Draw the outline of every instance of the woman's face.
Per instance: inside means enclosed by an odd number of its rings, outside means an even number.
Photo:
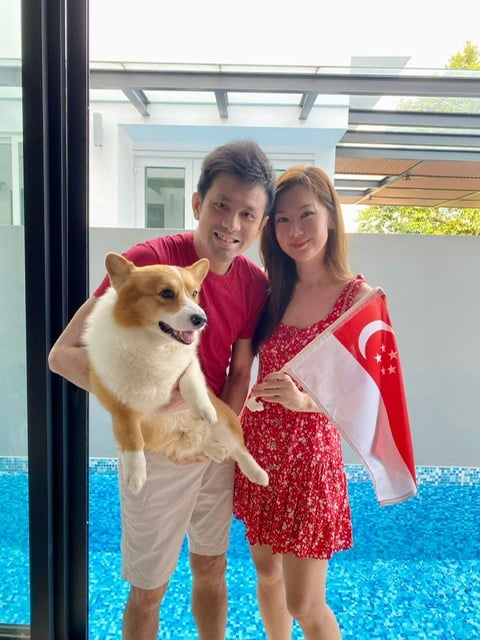
[[[290,257],[297,262],[324,261],[330,223],[330,216],[328,210],[315,196],[309,188],[303,185],[295,185],[285,190],[277,199],[273,215],[274,219],[274,226],[277,240],[282,250]]]

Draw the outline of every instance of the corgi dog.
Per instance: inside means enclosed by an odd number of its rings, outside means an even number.
[[[90,389],[111,415],[114,435],[120,450],[126,483],[134,494],[139,493],[146,481],[146,464],[144,449],[161,452],[173,461],[204,455],[219,463],[229,456],[237,462],[241,470],[251,481],[264,486],[268,485],[268,476],[245,448],[241,423],[234,411],[208,388],[198,357],[198,344],[201,333],[207,322],[206,314],[198,304],[201,285],[209,270],[209,261],[203,258],[186,268],[164,265],[137,267],[121,255],[111,252],[106,255],[105,264],[112,285],[97,301],[87,320],[82,339],[88,353]],[[175,412],[158,413],[159,409],[168,404],[176,387],[189,408]]]

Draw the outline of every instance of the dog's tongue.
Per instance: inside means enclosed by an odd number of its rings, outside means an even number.
[[[185,343],[186,344],[190,344],[194,341],[195,333],[194,331],[178,331],[178,335],[181,341]]]

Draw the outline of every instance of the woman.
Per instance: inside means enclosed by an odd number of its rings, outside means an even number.
[[[234,515],[245,522],[246,532],[257,573],[257,590],[260,609],[269,640],[290,640],[293,617],[298,621],[307,640],[339,639],[341,635],[335,616],[326,603],[326,580],[328,560],[334,552],[352,547],[352,529],[340,433],[314,402],[281,368],[295,355],[370,289],[361,276],[353,277],[347,262],[345,232],[339,199],[329,178],[321,169],[314,167],[295,167],[286,171],[278,180],[273,211],[262,235],[261,252],[270,281],[269,298],[255,338],[255,345],[259,354],[258,378],[250,397],[262,402],[264,411],[252,411],[246,406],[241,414],[247,447],[269,474],[270,484],[265,488],[253,484],[240,474],[236,476]]]

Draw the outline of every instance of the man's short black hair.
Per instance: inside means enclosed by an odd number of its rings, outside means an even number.
[[[233,175],[240,180],[252,186],[264,186],[268,199],[264,215],[269,215],[275,197],[275,179],[272,165],[267,156],[257,143],[251,140],[236,140],[218,147],[208,154],[203,161],[201,172],[197,187],[198,194],[203,199],[217,176],[221,173],[225,173]]]

